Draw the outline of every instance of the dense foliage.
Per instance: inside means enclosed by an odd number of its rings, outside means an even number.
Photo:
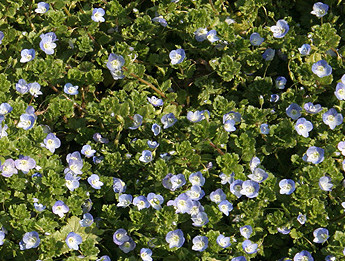
[[[1,0],[0,5],[0,162],[0,260],[175,260],[343,260],[345,253],[345,198],[344,194],[345,144],[343,117],[345,94],[344,46],[345,28],[344,22],[345,6],[341,0],[329,0],[322,3],[307,1],[241,0],[236,1],[206,0],[122,0],[48,0],[44,3],[24,0]]]

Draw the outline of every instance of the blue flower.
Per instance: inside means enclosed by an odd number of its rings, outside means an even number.
[[[130,236],[129,239],[129,240],[125,242],[121,245],[119,245],[119,248],[125,253],[127,253],[135,249],[136,245],[136,244]]]
[[[163,205],[164,199],[161,195],[158,195],[154,193],[149,193],[147,196],[147,200],[151,206],[153,208],[157,210],[160,210],[162,208],[161,205],[162,203]]]
[[[94,8],[92,14],[91,19],[96,22],[104,22],[105,20],[103,16],[105,15],[105,12],[103,8]]]
[[[156,136],[160,133],[161,129],[161,128],[158,124],[154,123],[151,128],[151,129],[155,136]]]
[[[82,228],[83,227],[89,227],[93,224],[94,220],[93,216],[89,213],[85,213],[84,215],[83,213],[83,219],[79,221],[79,222]]]
[[[224,115],[223,116],[223,124],[225,124],[225,122],[229,120],[233,120],[235,123],[239,123],[241,120],[241,114],[237,112],[231,111],[230,112]]]
[[[246,240],[242,243],[242,247],[244,251],[248,254],[253,254],[257,252],[258,244],[254,243],[250,240],[246,239],[248,240]]]
[[[106,255],[105,255],[100,258],[95,261],[111,261],[110,257]]]
[[[201,227],[207,224],[209,221],[208,217],[206,212],[200,212],[196,215],[192,215],[191,220],[193,221],[192,225],[197,227]]]
[[[16,89],[19,93],[24,94],[28,92],[29,91],[27,83],[24,79],[20,79],[18,82],[17,84],[16,82]]]
[[[325,16],[327,14],[329,7],[327,4],[323,4],[322,2],[318,2],[313,5],[313,11],[311,11],[311,15],[312,14],[318,17],[319,18]]]
[[[224,129],[228,132],[232,132],[236,130],[235,124],[237,123],[233,120],[228,120],[226,121],[225,121],[224,125]]]
[[[205,183],[205,179],[200,171],[193,173],[189,176],[189,181],[190,181],[192,185],[201,186],[203,186]]]
[[[148,140],[147,143],[150,149],[156,149],[159,145],[160,144],[156,141],[152,141]]]
[[[331,182],[331,178],[327,176],[324,176],[319,179],[319,185],[320,189],[322,189],[324,191],[331,191],[333,186],[333,184]]]
[[[310,162],[314,164],[316,164],[321,163],[324,159],[324,149],[314,146],[310,146],[312,147],[309,147],[302,159],[305,161]]]
[[[253,32],[250,36],[250,43],[254,46],[259,46],[263,43],[264,39],[264,38],[261,37],[259,33],[254,32],[254,34]]]
[[[104,183],[100,181],[99,176],[95,174],[92,174],[89,178],[88,176],[88,180],[87,178],[89,184],[95,189],[101,189],[101,185],[102,187]]]
[[[280,89],[284,89],[287,82],[286,78],[282,76],[280,76],[276,78],[275,83],[277,88]]]
[[[74,232],[70,232],[67,236],[65,240],[66,243],[69,248],[74,250],[78,250],[79,248],[79,246],[82,242],[82,237]]]
[[[172,50],[169,55],[169,57],[171,60],[171,64],[173,64],[173,65],[181,63],[185,58],[185,51],[182,49],[175,49],[177,50]]]
[[[129,240],[131,238],[127,235],[127,231],[125,229],[121,228],[117,230],[116,230],[114,234],[113,235],[113,242],[117,245],[121,245],[125,242]]]
[[[156,16],[158,17],[154,17],[152,20],[153,22],[157,22],[159,23],[164,27],[166,27],[168,25],[167,22],[163,17],[164,16]]]
[[[205,193],[201,188],[201,187],[197,185],[193,185],[190,189],[191,190],[186,191],[186,193],[190,198],[191,199],[195,201],[201,200],[204,197]]]
[[[103,137],[102,136],[101,134],[97,133],[96,132],[93,136],[93,138],[96,142],[100,143],[105,144],[109,143],[109,140]]]
[[[247,225],[240,227],[240,233],[244,238],[249,239],[253,231],[253,229],[250,225]]]
[[[44,2],[40,2],[37,4],[37,8],[35,10],[36,13],[40,13],[41,14],[46,13],[49,9],[49,4]]]
[[[33,115],[29,114],[22,114],[20,117],[20,121],[17,126],[20,128],[23,128],[24,130],[28,130],[32,128],[34,124],[36,119],[35,118]]]
[[[284,179],[279,182],[280,192],[280,194],[284,194],[289,195],[293,193],[295,189],[295,182],[293,180],[289,179]]]
[[[40,243],[40,241],[39,234],[35,231],[31,231],[33,232],[28,232],[24,234],[22,241],[21,240],[19,244],[20,246],[20,250],[25,250],[33,248],[37,248]]]
[[[336,87],[336,91],[334,93],[338,100],[345,100],[345,84],[344,84],[341,82],[339,82]]]
[[[232,261],[247,261],[247,259],[243,256],[238,256],[240,257],[235,257],[230,260]]]
[[[210,30],[207,34],[206,38],[212,43],[217,41],[221,39],[217,36],[217,34],[216,30]]]
[[[191,198],[186,194],[188,193],[182,193],[172,202],[170,202],[174,204],[172,204],[175,208],[175,212],[178,213],[188,213],[193,204],[191,203],[193,202]]]
[[[65,182],[66,180],[65,184],[67,188],[71,191],[73,191],[77,188],[78,188],[80,184],[79,181],[81,178],[74,174],[70,172],[65,175]]]
[[[161,119],[161,123],[163,124],[163,128],[166,129],[174,125],[177,121],[177,119],[176,119],[174,114],[172,113],[168,113],[170,114],[165,114]]]
[[[311,254],[309,254],[311,253],[305,250],[302,251],[298,253],[294,256],[294,261],[314,261],[314,260]]]
[[[171,184],[171,191],[174,191],[179,188],[186,184],[186,180],[184,175],[182,174],[179,174],[171,176],[170,180]]]
[[[39,96],[37,95],[41,95],[43,94],[40,90],[41,86],[36,82],[32,83],[29,83],[28,86],[29,91],[32,96],[37,97]]]
[[[341,152],[344,157],[345,155],[345,141],[340,141],[337,146],[337,147]]]
[[[290,229],[285,226],[281,227],[278,227],[277,230],[279,233],[284,234],[289,234],[291,231],[291,229]]]
[[[96,150],[93,150],[90,145],[84,145],[81,150],[81,154],[85,155],[88,158],[93,157],[96,152]]]
[[[21,57],[20,61],[21,63],[25,63],[31,61],[35,58],[35,50],[33,49],[23,49],[21,52]]]
[[[264,123],[260,125],[260,133],[265,135],[269,134],[270,131],[269,126],[267,123]]]
[[[107,64],[107,68],[111,71],[114,71],[121,70],[122,66],[125,64],[125,60],[124,60],[123,56],[114,54],[115,53],[111,53],[108,58]]]
[[[123,78],[125,77],[122,70],[114,70],[109,72],[111,73],[111,74],[114,80],[124,79]]]
[[[298,105],[295,103],[291,103],[286,110],[286,114],[291,118],[294,120],[298,119],[301,115],[301,112],[302,108]]]
[[[147,248],[142,248],[140,252],[140,256],[143,261],[151,261],[153,260],[151,256],[152,256],[152,250],[151,250]]]
[[[304,137],[309,137],[309,133],[313,128],[313,124],[309,121],[308,121],[304,118],[299,118],[296,123],[295,125],[295,129],[299,135],[302,135]]]
[[[5,115],[9,113],[13,110],[12,106],[7,103],[2,103],[0,106],[0,115]]]
[[[150,203],[147,200],[145,196],[138,196],[133,199],[133,205],[137,206],[137,207],[139,211],[145,208],[149,208],[150,207]]]
[[[187,119],[192,122],[194,123],[201,122],[199,121],[203,120],[204,116],[203,116],[202,112],[198,111],[192,112],[193,111],[188,111],[187,115]]]
[[[2,230],[0,230],[0,246],[4,244],[5,234],[6,233]]]
[[[133,130],[137,129],[142,125],[143,117],[139,114],[135,114],[133,117],[133,126],[129,127],[129,129]]]
[[[41,38],[40,45],[41,50],[45,52],[45,53],[49,55],[54,54],[54,49],[56,48],[56,44],[54,42],[58,40],[56,37],[55,33],[51,32],[50,32],[46,34],[41,34],[40,37]]]
[[[304,44],[299,48],[298,49],[301,55],[309,55],[311,50],[311,46],[308,44]]]
[[[221,184],[225,185],[225,184],[229,183],[227,184],[231,184],[234,180],[234,174],[233,172],[229,175],[222,173],[219,175],[219,178],[221,178]]]
[[[49,133],[44,140],[44,147],[48,149],[51,153],[54,153],[55,151],[55,149],[59,148],[61,146],[61,142],[60,139],[55,136],[55,134],[51,133]]]
[[[236,180],[230,184],[230,192],[236,196],[238,198],[239,198],[243,195],[241,194],[243,181],[241,180]]]
[[[171,231],[168,232],[165,239],[168,244],[169,244],[169,248],[175,248],[173,247],[181,248],[185,241],[184,235],[182,231],[183,230],[178,229],[177,230]]]
[[[124,208],[129,206],[132,202],[133,197],[131,196],[133,195],[127,194],[121,194],[118,199],[119,203],[118,202],[117,207],[124,207]]]
[[[276,38],[282,38],[286,35],[289,30],[289,26],[287,22],[286,21],[281,19],[282,20],[278,20],[275,26],[271,26],[270,29],[272,33],[273,31],[273,36]]]
[[[68,212],[69,210],[69,208],[63,201],[59,200],[57,201],[56,201],[52,208],[52,212],[57,215],[61,218],[65,215],[64,214]]]
[[[70,83],[66,83],[64,86],[64,91],[66,94],[73,95],[77,95],[79,93],[78,90],[79,86],[74,86]]]
[[[4,34],[1,30],[0,33],[0,44],[2,44],[2,41],[4,37]]]
[[[38,210],[36,211],[41,212],[45,210],[46,209],[46,205],[45,207],[44,205],[40,203],[34,202],[34,206],[35,210]]]
[[[15,161],[12,159],[6,159],[4,163],[1,166],[0,170],[2,171],[1,175],[5,177],[10,177],[14,174],[17,174],[18,172],[17,168],[16,170]]]
[[[249,163],[250,169],[253,173],[255,169],[259,166],[261,162],[259,158],[255,156],[253,157],[252,158]]]
[[[301,225],[305,224],[306,220],[306,215],[304,215],[300,213],[299,214],[297,218],[297,220]]]
[[[139,158],[140,161],[146,163],[148,163],[152,161],[152,152],[148,150],[144,150],[142,153],[142,154]]]
[[[260,168],[255,168],[252,174],[248,175],[248,177],[252,180],[256,182],[261,183],[267,179],[268,177],[268,176],[267,172]]]
[[[113,178],[113,191],[116,193],[122,193],[126,191],[126,185],[121,179],[117,178]]]
[[[242,188],[240,192],[243,195],[247,196],[249,198],[253,198],[258,196],[258,194],[260,187],[259,183],[256,182],[251,180],[247,180],[242,183]]]
[[[230,241],[230,237],[225,237],[225,236],[221,234],[217,237],[216,241],[219,246],[223,248],[227,248],[228,247],[231,245]]]
[[[15,165],[17,169],[22,171],[25,174],[29,172],[32,169],[36,167],[36,161],[32,158],[28,156],[24,156],[20,155],[19,158],[20,159],[15,160]]]
[[[205,236],[195,236],[193,239],[193,243],[192,250],[201,252],[205,250],[208,246],[208,238]]]
[[[207,32],[207,28],[198,28],[194,33],[196,41],[201,42],[205,40],[206,40],[208,31]]]
[[[333,108],[332,108],[330,109],[322,115],[323,122],[331,128],[332,130],[336,128],[335,127],[343,123],[343,117],[341,113],[337,113],[337,111]]]
[[[321,105],[319,104],[314,105],[312,102],[309,102],[304,105],[304,110],[305,108],[306,112],[311,114],[315,114],[321,111],[322,109]]]
[[[275,50],[271,48],[267,48],[263,54],[262,55],[263,59],[266,61],[272,61],[275,55]]]
[[[153,96],[150,98],[151,97],[147,97],[148,101],[154,106],[156,107],[161,106],[163,106],[163,100],[156,97],[157,96]]]
[[[219,210],[227,216],[228,216],[230,211],[233,209],[233,205],[227,200],[222,200],[224,201],[221,201],[218,205]]]
[[[312,72],[317,75],[317,76],[321,78],[324,77],[331,75],[332,71],[332,67],[324,60],[320,60],[312,65]]]

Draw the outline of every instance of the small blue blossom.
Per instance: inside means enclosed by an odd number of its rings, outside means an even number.
[[[252,158],[249,163],[250,169],[253,173],[255,169],[259,166],[261,162],[259,158],[255,156],[253,157]]]
[[[132,199],[133,199],[132,195],[128,194],[121,194],[118,199],[119,203],[118,202],[117,207],[125,207],[123,208],[130,206],[128,205],[132,204]]]
[[[46,205],[45,207],[44,205],[40,203],[34,202],[34,207],[36,211],[41,212],[45,210],[46,209]]]
[[[312,65],[312,72],[317,75],[317,76],[321,78],[324,77],[331,75],[332,71],[332,67],[324,60],[320,60]]]
[[[229,175],[222,173],[218,176],[221,178],[221,184],[225,185],[225,184],[229,183],[227,184],[231,184],[234,180],[234,173],[233,173]]]
[[[217,34],[216,30],[210,30],[207,34],[206,38],[210,41],[209,42],[213,43],[221,39],[217,36]]]
[[[236,180],[230,184],[230,192],[236,196],[238,198],[239,198],[243,195],[241,194],[243,181],[241,180]]]
[[[2,171],[1,175],[5,177],[10,177],[14,174],[18,174],[18,170],[16,169],[15,162],[13,159],[6,159],[4,163],[1,165],[0,170]]]
[[[295,189],[295,182],[293,180],[289,179],[284,179],[279,182],[280,192],[280,194],[284,194],[289,195],[293,193]]]
[[[35,57],[35,50],[33,49],[23,49],[21,52],[21,57],[20,62],[22,63],[26,63],[33,60]]]
[[[164,27],[166,27],[168,25],[167,22],[163,17],[164,16],[156,16],[158,17],[154,17],[152,20],[153,22],[157,22],[159,23]]]
[[[250,43],[254,46],[259,46],[263,43],[264,39],[264,38],[261,37],[259,33],[254,32],[254,34],[253,32],[250,36]]]
[[[280,76],[276,78],[275,83],[277,88],[280,89],[284,89],[287,82],[286,78],[284,76]]]
[[[103,16],[105,15],[105,12],[103,8],[94,8],[92,14],[91,19],[95,22],[104,22],[105,20]]]
[[[87,178],[89,184],[95,189],[101,189],[101,187],[102,187],[104,183],[100,181],[100,179],[98,175],[94,174],[92,174],[89,178],[88,176],[88,180]]]
[[[184,175],[182,174],[178,174],[176,175],[172,175],[170,179],[171,185],[171,191],[174,191],[179,188],[186,184],[186,180]]]
[[[225,122],[229,120],[233,120],[236,124],[240,122],[241,120],[241,114],[237,112],[231,111],[230,112],[224,115],[223,116],[223,124],[225,124]]]
[[[45,52],[45,53],[49,55],[54,54],[54,50],[56,47],[55,41],[57,41],[58,40],[55,34],[56,33],[51,32],[50,33],[42,34],[40,36],[41,40],[40,42],[40,46],[41,50]]]
[[[192,250],[201,252],[205,250],[208,246],[208,238],[205,236],[195,236],[193,239],[193,243]]]
[[[337,113],[336,109],[332,108],[330,109],[322,115],[323,122],[331,128],[332,130],[336,128],[335,127],[342,124],[343,122],[343,117],[341,113]]]
[[[340,141],[337,146],[337,147],[341,152],[344,157],[345,155],[345,141]]]
[[[331,191],[333,186],[333,184],[331,182],[331,178],[328,176],[324,176],[319,179],[319,186],[321,190],[326,191]]]
[[[100,258],[95,261],[111,261],[110,257],[106,255],[105,255]]]
[[[152,141],[148,140],[147,143],[150,149],[156,149],[159,145],[160,144],[156,141]]]
[[[49,133],[44,140],[44,147],[48,149],[51,153],[54,153],[55,151],[55,149],[59,148],[61,146],[61,142],[60,139],[55,136],[55,134],[51,133]]]
[[[116,193],[120,193],[120,194],[126,191],[126,185],[121,179],[117,178],[113,178],[113,191]]]
[[[289,234],[291,231],[291,229],[290,229],[285,226],[281,227],[278,227],[277,230],[279,233],[284,234]]]
[[[305,250],[302,251],[298,253],[294,256],[294,261],[314,261],[314,259],[310,253],[311,252],[309,252]]]
[[[177,230],[171,231],[168,232],[165,239],[168,244],[169,244],[169,248],[175,248],[173,247],[181,248],[185,241],[184,235],[182,231],[183,230],[178,229]]]
[[[163,100],[156,97],[157,96],[153,96],[150,98],[151,97],[147,97],[147,98],[149,102],[150,103],[154,106],[156,107],[161,106],[163,106]]]
[[[248,240],[246,240],[242,243],[242,247],[244,251],[248,254],[253,254],[257,252],[258,244],[254,243],[250,240],[246,239]]]
[[[247,196],[249,198],[253,198],[258,196],[258,194],[260,187],[259,183],[256,182],[251,180],[247,180],[242,183],[242,188],[240,192],[243,195]]]
[[[299,118],[296,123],[295,125],[295,129],[299,135],[302,135],[304,137],[309,137],[309,133],[313,128],[313,124],[309,121],[308,121],[304,118]]]
[[[190,181],[192,185],[201,186],[203,186],[205,183],[205,179],[200,171],[193,173],[189,176],[189,181]]]
[[[286,21],[281,19],[282,20],[278,20],[275,26],[271,26],[270,29],[272,33],[273,31],[273,37],[278,38],[282,38],[286,35],[289,30],[289,26],[287,22]]]
[[[258,183],[262,183],[264,181],[268,178],[268,173],[262,169],[260,168],[255,168],[252,174],[248,175],[249,178],[254,181]]]
[[[5,115],[9,113],[13,110],[12,106],[7,103],[4,103],[0,104],[0,115]]]
[[[0,33],[0,44],[2,44],[2,41],[4,37],[4,34],[1,30]]]
[[[113,242],[117,245],[121,245],[129,240],[131,238],[127,235],[127,231],[125,229],[121,228],[117,230],[116,230],[114,234],[113,235]]]
[[[59,200],[57,201],[56,201],[52,208],[52,212],[57,215],[61,218],[69,211],[69,208],[63,201]]]
[[[103,137],[102,136],[101,134],[97,133],[96,132],[93,136],[94,141],[98,143],[106,144],[109,143],[109,140]]]
[[[270,102],[274,103],[278,101],[279,101],[280,98],[278,94],[272,94],[270,98]]]
[[[93,150],[90,145],[84,145],[81,150],[81,154],[85,155],[88,158],[93,157],[96,152],[96,150]]]
[[[312,14],[318,17],[319,18],[320,18],[326,15],[328,11],[329,7],[327,4],[323,4],[322,2],[318,2],[313,5],[313,11],[311,11],[311,15]]]
[[[324,159],[324,149],[314,146],[310,146],[312,147],[309,147],[302,159],[305,161],[310,162],[314,164],[316,164],[321,163]]]
[[[228,132],[232,132],[236,130],[235,124],[237,123],[233,120],[228,120],[226,121],[225,121],[224,125],[224,129]]]
[[[144,150],[142,153],[142,154],[139,158],[140,161],[146,163],[147,163],[151,162],[153,158],[152,153],[152,152],[148,150]]]
[[[307,113],[314,114],[316,114],[322,110],[322,108],[320,104],[316,104],[315,106],[312,102],[307,102],[309,103],[304,104],[304,109],[305,109]]]
[[[345,84],[341,82],[339,82],[338,84],[337,82],[336,91],[334,93],[338,100],[345,100]]]
[[[124,253],[128,253],[133,250],[135,249],[136,245],[136,244],[130,236],[129,239],[129,240],[125,242],[121,245],[119,245],[119,247]]]
[[[147,196],[147,200],[151,206],[153,208],[157,210],[160,210],[162,208],[161,205],[162,203],[163,205],[164,199],[161,195],[160,195],[153,193],[149,193]]]
[[[262,55],[263,59],[266,61],[272,61],[275,55],[275,50],[271,48],[267,48],[263,54]]]
[[[122,66],[125,64],[125,60],[124,60],[123,56],[114,54],[115,53],[111,53],[108,58],[107,64],[107,68],[111,71],[116,71],[121,70]]]
[[[161,130],[161,129],[160,125],[159,125],[155,123],[154,123],[151,128],[152,131],[155,136],[159,135],[159,134]]]
[[[193,205],[192,200],[187,194],[188,193],[182,193],[173,201],[168,202],[167,204],[168,206],[173,205],[177,214],[180,213],[188,213]]]
[[[4,244],[5,234],[5,232],[1,230],[0,231],[0,246]]]
[[[147,248],[142,248],[140,252],[140,256],[143,261],[151,261],[153,260],[151,256],[152,256],[152,250],[151,250]]]
[[[298,49],[300,54],[303,55],[309,55],[311,50],[311,46],[308,44],[304,44],[299,48]]]
[[[230,211],[233,209],[233,205],[227,200],[222,200],[224,201],[221,201],[218,205],[219,210],[227,216],[228,216]]]
[[[168,113],[170,114],[165,114],[161,119],[161,123],[163,124],[163,128],[166,129],[174,125],[177,121],[177,119],[176,119],[174,114],[172,113]]]
[[[24,234],[22,241],[19,242],[20,248],[20,250],[25,250],[33,248],[37,248],[40,243],[40,241],[39,234],[35,231],[31,231],[33,232],[28,232]]]
[[[264,135],[265,135],[269,134],[270,130],[269,125],[266,123],[264,123],[260,125],[260,133]]]
[[[137,206],[138,210],[141,210],[145,208],[149,208],[150,207],[150,203],[148,201],[145,196],[138,196],[133,199],[133,205]]]
[[[329,237],[329,231],[325,228],[319,228],[315,230],[314,229],[313,236],[314,234],[314,238],[313,242],[318,243],[322,243],[326,242]]]
[[[45,13],[49,10],[49,4],[44,2],[40,2],[37,4],[37,8],[35,10],[36,13],[44,14]]]
[[[253,229],[250,225],[246,225],[241,227],[240,228],[240,233],[244,238],[248,239],[250,238],[253,231]]]
[[[224,200],[226,200],[226,196],[222,189],[218,189],[210,193],[210,200],[215,203],[218,204],[222,202]]]
[[[135,114],[133,117],[133,125],[130,127],[128,128],[132,130],[138,129],[141,126],[143,121],[143,117],[139,114]]]
[[[205,193],[201,188],[201,187],[197,185],[193,185],[186,193],[190,198],[192,200],[196,201],[200,200],[204,197]]]
[[[114,80],[124,79],[123,78],[125,77],[122,70],[111,70],[110,72]]]
[[[187,119],[192,122],[194,123],[201,122],[199,121],[203,120],[204,116],[203,116],[202,112],[198,111],[192,112],[193,111],[188,111],[187,115]]]
[[[286,114],[291,118],[294,120],[296,120],[301,116],[301,112],[302,108],[298,105],[295,103],[291,103],[286,110]]]
[[[41,95],[43,94],[40,90],[41,86],[36,82],[32,83],[29,83],[28,86],[29,91],[32,96],[37,97],[39,96],[37,95]]]
[[[78,90],[79,86],[74,86],[70,83],[66,83],[64,86],[64,92],[69,95],[77,95],[79,93]]]
[[[230,238],[231,237],[225,237],[225,236],[221,234],[217,237],[216,241],[219,246],[223,248],[226,248],[230,246],[231,245]]]
[[[325,257],[325,261],[336,261],[336,257],[332,255],[329,255]]]
[[[78,188],[80,184],[79,181],[81,178],[76,175],[72,173],[67,173],[65,176],[65,184],[67,188],[71,191],[73,191],[77,188]]]
[[[175,49],[177,50],[172,50],[169,55],[169,57],[171,60],[171,64],[173,64],[173,65],[181,63],[185,58],[185,51],[182,49]]]
[[[208,31],[207,28],[198,28],[194,33],[196,41],[201,42],[207,39],[207,35]]]
[[[230,260],[232,261],[247,261],[247,259],[243,256],[238,256],[240,257],[235,257]]]
[[[82,171],[83,165],[83,161],[81,160],[70,159],[68,162],[69,165],[68,168],[66,168],[64,172],[66,173],[64,174],[70,173],[68,172],[72,172],[72,173],[77,175],[80,174],[84,173]]]
[[[74,250],[78,250],[79,248],[79,246],[82,242],[82,237],[74,232],[70,232],[67,236],[65,240],[66,243],[69,248]]]
[[[32,169],[36,167],[36,161],[32,158],[28,156],[24,156],[20,155],[19,158],[20,159],[15,160],[15,165],[17,169],[22,171],[25,174],[29,172]]]
[[[301,225],[305,224],[306,220],[306,215],[304,215],[300,213],[299,214],[297,218],[297,220]]]
[[[16,89],[19,93],[24,94],[28,92],[29,91],[27,82],[23,79],[21,79],[17,82],[19,83],[16,83]]]
[[[206,212],[200,212],[196,215],[192,215],[192,216],[191,220],[193,221],[192,225],[197,227],[201,227],[207,224],[209,221],[208,217]]]
[[[83,213],[83,219],[79,221],[79,222],[82,228],[83,227],[89,227],[93,224],[94,220],[93,216],[89,213],[85,213],[84,215]]]
[[[22,128],[25,130],[28,130],[32,128],[34,124],[36,119],[35,118],[33,115],[27,114],[22,114],[20,117],[20,121],[17,126],[17,127]]]

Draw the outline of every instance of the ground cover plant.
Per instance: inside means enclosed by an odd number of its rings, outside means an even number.
[[[343,114],[345,96],[344,43],[345,31],[344,24],[345,4],[340,0],[318,2],[304,1],[241,0],[235,1],[207,0],[139,0],[131,1],[109,0],[61,0],[41,2],[22,0],[1,0],[0,41],[0,260],[219,260],[245,261],[274,260],[286,261],[339,260],[345,259],[345,197],[344,193],[345,145]]]

